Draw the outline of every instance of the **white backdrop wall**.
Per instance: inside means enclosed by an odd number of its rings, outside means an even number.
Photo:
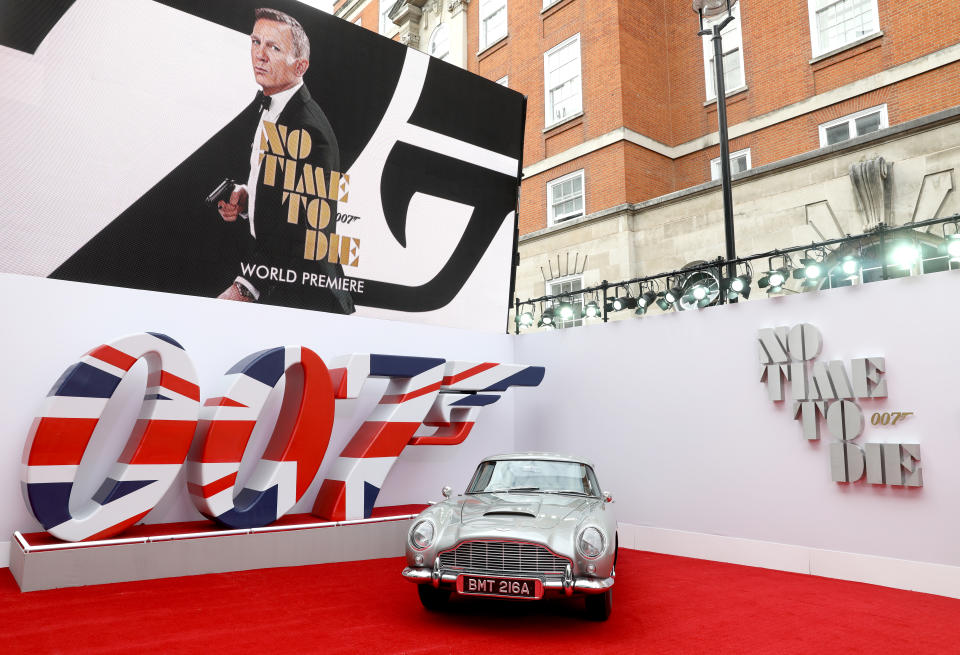
[[[4,320],[0,322],[0,416],[0,565],[7,566],[8,540],[14,531],[39,531],[41,527],[26,509],[19,486],[21,456],[31,421],[61,373],[90,349],[124,335],[154,330],[172,336],[185,347],[197,370],[203,399],[213,393],[219,377],[240,359],[253,352],[278,345],[307,345],[329,363],[334,356],[353,352],[438,357],[468,361],[512,362],[512,339],[501,335],[240,303],[44,279],[39,277],[0,274],[0,295],[4,300]],[[377,501],[378,506],[426,502],[440,497],[440,489],[446,483],[464,486],[482,455],[512,450],[515,393],[532,394],[536,389],[509,389],[498,402],[483,409],[468,439],[459,446],[422,446],[406,448],[388,477]],[[382,395],[386,380],[369,379],[358,400],[338,400],[334,428],[325,459],[310,489],[291,513],[309,512],[327,469]],[[121,449],[126,434],[107,435],[97,429],[82,463],[74,495],[85,485],[88,499]],[[189,499],[183,470],[178,479],[145,521],[149,523],[202,519]],[[251,438],[240,477],[252,466],[269,437],[271,424],[263,420]],[[134,367],[116,393],[128,393],[136,409],[143,392],[145,368],[138,382]],[[274,394],[273,418],[278,411],[280,394]],[[131,425],[135,415],[116,419]]]
[[[517,407],[517,447],[581,453],[594,459],[601,484],[613,492],[626,537],[642,548],[804,571],[825,572],[814,561],[827,550],[951,566],[947,569],[924,569],[953,584],[953,595],[960,594],[960,536],[960,410],[953,378],[960,369],[956,300],[960,295],[960,272],[947,272],[862,286],[523,336],[516,340],[516,359],[545,363],[548,373],[541,388]],[[889,398],[857,400],[867,418],[864,432],[855,442],[920,443],[924,487],[912,488],[831,482],[828,445],[832,440],[823,424],[820,441],[807,442],[792,415],[792,402],[772,403],[760,378],[757,330],[809,322],[823,333],[823,350],[817,361],[885,356]],[[916,413],[896,426],[871,426],[873,412],[911,411]],[[883,560],[866,558],[868,568],[885,567]],[[915,577],[920,568],[901,570],[901,577]]]
[[[40,529],[24,507],[18,488],[20,457],[29,425],[45,394],[64,369],[93,346],[128,333],[157,329],[179,339],[195,362],[204,394],[230,365],[253,351],[280,344],[303,344],[327,359],[349,352],[374,352],[545,365],[546,379],[537,389],[514,389],[484,411],[467,441],[460,446],[407,448],[384,486],[378,505],[417,503],[436,498],[443,483],[461,492],[479,457],[495,452],[530,449],[584,454],[594,459],[602,485],[615,494],[623,546],[885,584],[960,597],[960,414],[951,374],[960,369],[954,301],[960,294],[960,274],[950,272],[811,294],[516,337],[307,312],[0,274],[6,320],[0,323],[0,406],[4,420],[0,429],[0,540],[15,531]],[[924,487],[910,488],[831,482],[826,427],[817,443],[805,441],[787,403],[771,403],[760,377],[756,331],[763,328],[803,324],[816,325],[824,339],[819,361],[885,356],[889,398],[858,401],[868,421],[857,442],[920,443]],[[377,400],[381,388],[373,385],[356,401],[339,401],[331,446],[313,486],[294,511],[308,511],[327,467]],[[160,522],[198,518],[180,480],[146,520]],[[897,426],[870,426],[872,413],[915,411]]]

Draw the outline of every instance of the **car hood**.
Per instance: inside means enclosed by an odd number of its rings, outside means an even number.
[[[500,530],[507,528],[550,530],[563,521],[574,518],[590,504],[598,501],[595,499],[572,495],[532,493],[518,493],[483,494],[472,495],[461,500],[461,524],[472,531],[480,531],[485,529]]]

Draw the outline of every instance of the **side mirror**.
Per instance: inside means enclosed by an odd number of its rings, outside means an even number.
[[[611,492],[607,491],[603,491],[602,493],[603,499],[604,497],[604,502],[608,503],[613,502],[613,496]]]
[[[450,498],[452,494],[452,488],[449,486],[444,486],[442,490],[442,495],[446,498]]]

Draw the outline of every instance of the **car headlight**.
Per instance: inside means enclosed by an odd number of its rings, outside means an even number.
[[[580,534],[577,541],[577,547],[580,554],[589,559],[597,558],[603,552],[604,546],[604,538],[602,533],[596,527],[586,527]]]
[[[432,543],[434,538],[435,532],[434,526],[432,522],[428,520],[421,520],[413,526],[410,532],[409,540],[412,547],[418,550],[423,550],[429,547]]]

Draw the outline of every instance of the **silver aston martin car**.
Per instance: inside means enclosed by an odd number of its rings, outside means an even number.
[[[423,510],[413,522],[407,537],[405,578],[417,584],[420,600],[428,610],[441,609],[452,593],[533,601],[549,595],[584,595],[588,616],[597,620],[606,620],[610,614],[618,544],[612,496],[600,488],[591,464],[585,459],[544,453],[521,453],[488,457],[481,461],[464,495],[452,497],[449,487],[443,489],[445,500]]]

